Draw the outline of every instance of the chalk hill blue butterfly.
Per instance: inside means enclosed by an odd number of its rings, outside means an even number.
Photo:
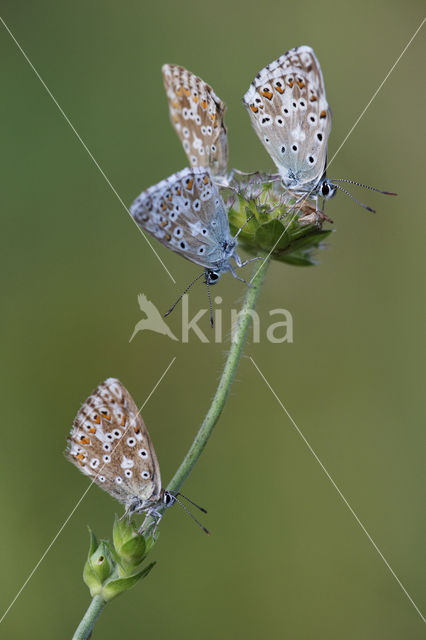
[[[208,167],[214,179],[220,180],[226,177],[228,154],[226,128],[224,122],[225,105],[216,95],[211,87],[202,80],[181,66],[165,64],[162,69],[164,83],[169,103],[170,119],[182,143],[192,167]]]
[[[162,516],[162,510],[177,502],[187,511],[177,497],[180,493],[174,494],[162,488],[159,463],[147,429],[133,398],[121,382],[114,378],[109,378],[100,384],[83,404],[75,417],[68,441],[66,456],[78,469],[125,506],[127,515],[141,513],[154,518],[157,528]],[[191,517],[208,533],[206,529],[188,512]]]
[[[236,252],[237,240],[231,236],[225,205],[213,180],[209,169],[201,167],[186,168],[142,192],[130,207],[130,212],[137,224],[150,233],[164,245],[191,261],[205,268],[206,284],[214,284],[224,272],[230,271],[235,278],[242,280],[236,274],[230,260],[233,259],[238,267],[244,266],[249,261],[243,262]]]
[[[315,201],[318,210],[318,197],[328,199],[334,196],[338,188],[350,195],[345,189],[336,183],[340,181],[349,182],[384,194],[393,195],[397,194],[362,185],[352,180],[338,179],[330,180],[326,175],[328,137],[331,129],[331,112],[327,102],[321,68],[314,51],[308,46],[301,46],[289,50],[259,72],[244,96],[243,102],[249,113],[255,131],[275,163],[281,176],[284,187],[298,195],[312,197]],[[357,201],[357,202],[372,212],[371,208]]]

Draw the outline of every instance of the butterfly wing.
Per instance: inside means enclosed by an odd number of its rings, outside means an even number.
[[[225,105],[215,94],[212,88],[201,79],[181,66],[167,64],[162,67],[164,83],[169,103],[170,116],[172,124],[182,143],[187,156],[192,166],[209,167],[213,176],[226,176],[228,154],[227,147],[227,136],[224,121]]]
[[[326,168],[328,138],[331,128],[331,112],[327,104],[321,68],[313,50],[307,46],[302,46],[290,50],[259,72],[243,99],[255,131],[274,161],[281,175],[285,186],[296,191],[306,192],[316,187]]]
[[[76,416],[68,441],[66,455],[69,460],[101,487],[122,503],[127,503],[136,496],[143,501],[156,502],[160,499],[161,485],[160,467],[146,427],[130,394],[118,379],[110,378],[101,383],[83,404]]]
[[[182,170],[141,193],[131,206],[130,211],[137,224],[151,234],[164,245],[195,263],[209,269],[219,267],[227,257],[223,245],[232,242],[225,206],[216,186],[208,169],[197,167]]]

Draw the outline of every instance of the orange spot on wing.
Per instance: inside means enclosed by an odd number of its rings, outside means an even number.
[[[317,101],[317,97],[314,95],[312,95],[310,99],[310,102],[314,102]]]
[[[187,190],[191,190],[193,186],[193,180],[189,179],[186,185]]]
[[[250,105],[250,109],[255,113],[258,113],[259,109],[254,105]]]
[[[90,439],[88,437],[84,436],[83,435],[80,439],[80,442],[84,444],[90,444]]]
[[[183,90],[186,96],[189,97],[191,93],[189,89],[183,88]]]
[[[176,95],[179,97],[181,97],[183,93],[183,89],[181,86],[180,88],[176,90]]]
[[[165,220],[164,221],[160,223],[160,226],[164,228],[165,227],[167,226],[168,222],[169,221]],[[123,419],[125,424],[125,417]],[[124,426],[124,424],[121,424],[121,426]]]
[[[96,434],[96,426],[95,428],[94,426],[90,428],[89,431],[89,432],[94,434],[95,432]]]
[[[322,112],[321,110],[320,117],[321,118],[326,118],[326,114],[327,115],[325,110],[323,110]]]
[[[126,423],[126,415],[123,415],[122,422],[121,420],[120,426],[124,427]],[[167,221],[165,221],[166,223],[167,225]]]
[[[78,453],[80,454],[76,454],[78,455],[76,456],[79,461],[83,460],[84,456],[82,453]]]
[[[305,83],[302,81],[299,82],[299,80],[297,83],[300,89],[303,89],[301,88],[305,87]]]
[[[100,417],[99,415],[95,415],[97,416],[93,417],[93,420],[96,424],[100,424]]]
[[[209,179],[207,175],[205,175],[203,181],[206,186],[209,182]]]
[[[261,92],[261,96],[262,95],[270,100],[272,99],[273,95],[271,91],[269,90],[265,90]]]
[[[204,110],[206,109],[208,105],[207,106],[207,101],[203,100],[200,104],[201,104],[201,106]]]
[[[171,239],[171,235],[168,233],[166,233],[165,237],[167,241],[170,241]]]
[[[140,428],[136,426],[135,428],[134,426],[134,432],[137,434],[141,433],[140,432]]]
[[[288,84],[290,88],[292,88],[294,84],[294,82],[295,81],[292,80],[288,81]]]
[[[281,86],[277,86],[276,84],[275,88],[277,92],[278,91],[281,94],[285,93],[284,92],[284,88]]]
[[[194,103],[198,103],[198,96],[193,96],[193,99]]]

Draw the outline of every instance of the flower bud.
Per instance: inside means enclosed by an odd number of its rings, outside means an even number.
[[[313,258],[314,251],[319,248],[322,242],[332,231],[321,229],[325,221],[332,222],[326,215],[306,200],[297,203],[297,197],[284,189],[279,181],[271,182],[267,176],[256,174],[252,176],[235,177],[238,195],[231,194],[227,200],[230,227],[233,235],[240,229],[238,244],[248,252],[255,255],[271,255],[272,259],[300,266],[316,264]]]
[[[103,585],[108,578],[112,575],[115,567],[115,563],[108,543],[105,541],[98,542],[93,532],[89,529],[90,535],[90,545],[88,557],[83,570],[83,578],[90,591],[92,597],[101,593]]]
[[[139,535],[132,523],[125,518],[120,519],[116,515],[113,530],[113,541],[115,549],[122,563],[133,566],[139,565],[143,560],[147,551],[146,546],[146,541],[143,535]]]

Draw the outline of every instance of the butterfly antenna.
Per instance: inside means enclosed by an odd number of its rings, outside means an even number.
[[[332,183],[341,181],[345,182],[371,190],[377,192],[387,195],[391,195],[395,196],[398,195],[397,193],[385,191],[377,188],[360,183],[349,179],[335,179],[331,180]]]
[[[174,309],[183,297],[188,291],[195,283],[198,280],[204,275],[204,271],[203,271],[188,285],[172,306],[164,315],[164,317],[167,317]]]
[[[342,191],[358,204],[367,210],[371,212],[376,213],[376,211],[372,208],[363,203],[356,198],[345,189],[339,185],[336,184],[335,187]],[[333,183],[334,185],[334,180]]]
[[[174,496],[173,496],[175,500],[184,510],[199,527],[208,535],[210,535],[210,533],[206,527],[204,527],[187,508],[184,504],[184,503],[180,501],[177,497],[177,495],[181,495],[183,494],[178,494]],[[199,505],[194,505],[197,506]]]
[[[244,223],[238,230],[234,237],[232,238],[235,240],[238,236],[242,230],[247,224],[254,216],[255,215],[254,213],[250,215]]]
[[[211,298],[210,287],[208,279],[206,277],[205,283],[207,287],[208,298],[209,302],[210,312],[210,323],[212,328],[214,327],[213,310],[212,302]]]
[[[194,506],[204,513],[208,513],[206,509],[202,507],[180,492],[179,492],[175,494],[175,497],[178,496],[182,497]]]

